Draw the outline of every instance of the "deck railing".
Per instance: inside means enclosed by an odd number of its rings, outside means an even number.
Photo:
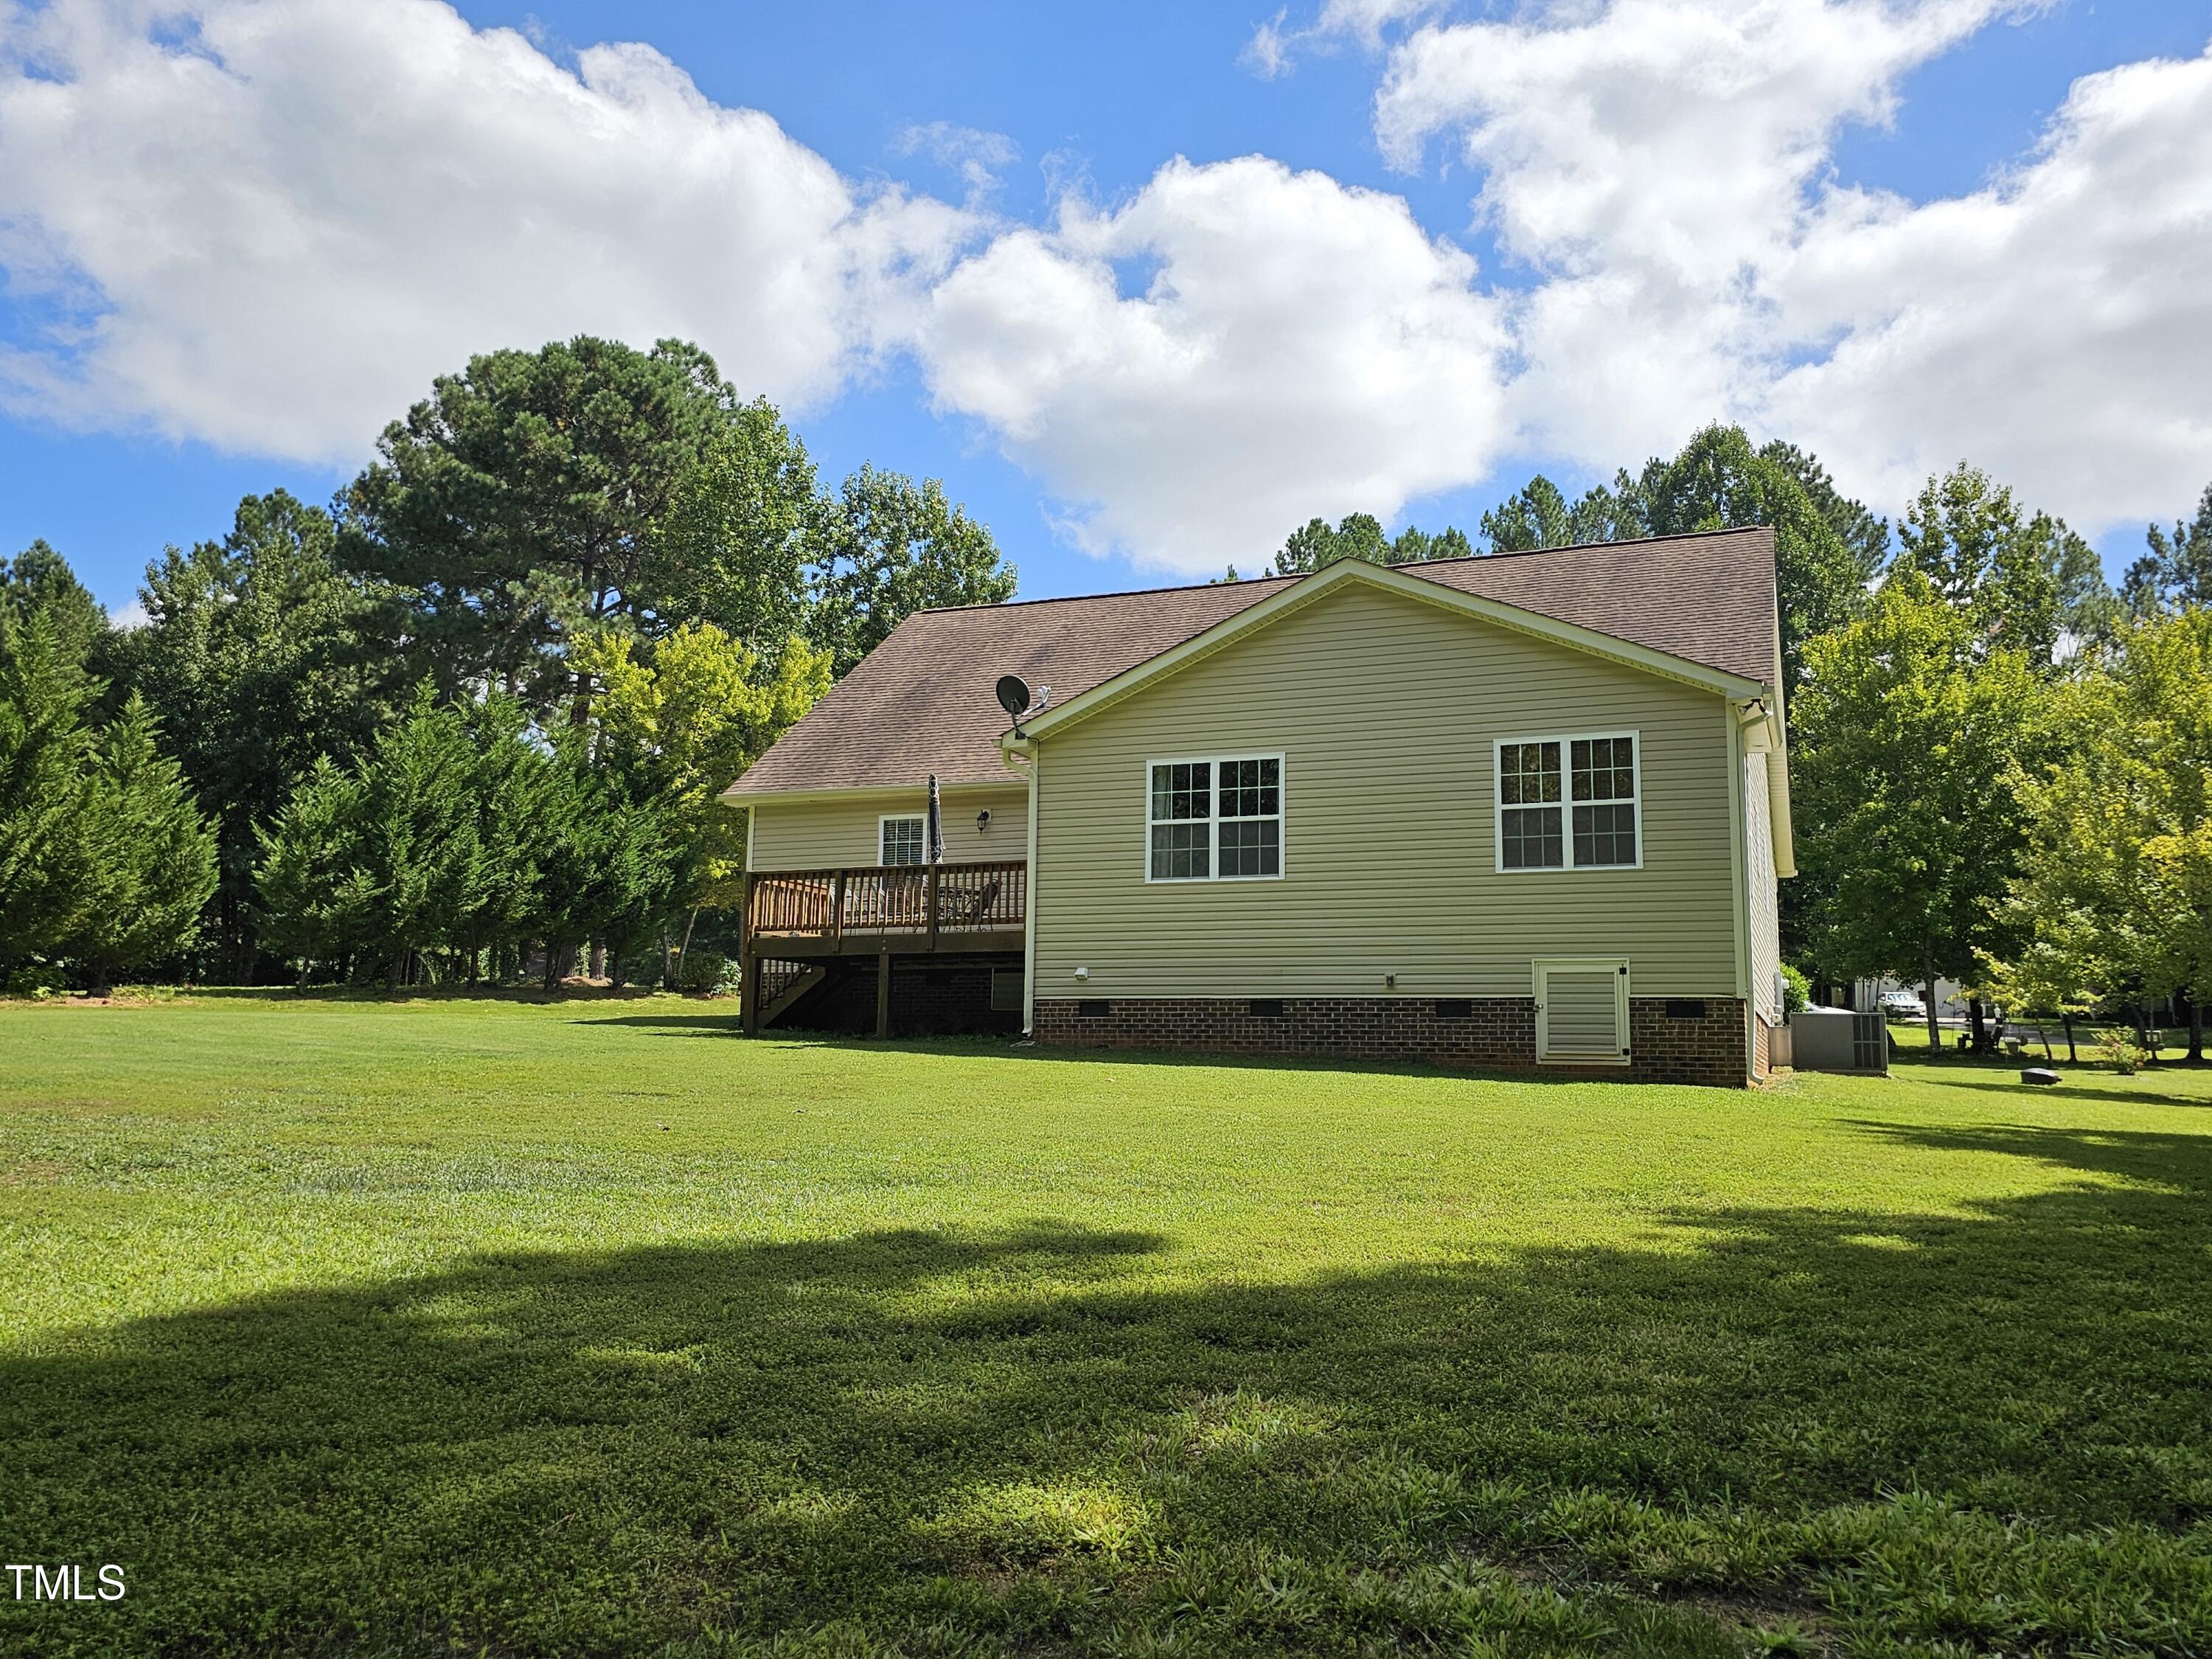
[[[757,874],[752,879],[748,919],[749,930],[754,937],[813,937],[837,941],[848,935],[928,935],[1021,929],[1025,922],[1026,863],[1018,861],[782,872]]]

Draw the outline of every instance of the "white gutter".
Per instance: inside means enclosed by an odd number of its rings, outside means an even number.
[[[927,788],[926,780],[906,784],[827,787],[815,788],[751,791],[740,789],[734,784],[720,793],[717,799],[726,805],[741,808],[753,805],[817,802],[832,799],[863,800],[867,799],[902,799]],[[940,783],[940,795],[1006,788],[1004,782],[988,780],[966,780]]]

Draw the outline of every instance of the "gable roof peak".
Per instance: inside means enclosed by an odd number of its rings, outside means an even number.
[[[909,616],[726,792],[727,798],[834,789],[921,787],[933,771],[943,784],[1011,782],[997,746],[1006,721],[992,689],[1003,673],[1050,686],[1060,706],[1287,590],[1329,575],[1335,565],[1306,574],[921,611]],[[1761,526],[1364,568],[1381,580],[1427,582],[1747,680],[1771,681],[1778,671],[1772,530]]]

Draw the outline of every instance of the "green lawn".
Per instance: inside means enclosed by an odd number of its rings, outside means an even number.
[[[1890,1080],[1808,1078],[1761,1093],[1042,1054],[998,1046],[738,1042],[714,1007],[666,999],[558,1004],[258,1000],[209,995],[149,1008],[0,1007],[0,1547],[11,1562],[125,1567],[121,1603],[0,1602],[0,1650],[35,1654],[504,1654],[2209,1653],[2212,1637],[2212,1075],[2172,1069],[2027,1091],[2003,1067],[1914,1064]]]

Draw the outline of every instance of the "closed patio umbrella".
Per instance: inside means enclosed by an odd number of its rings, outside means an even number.
[[[944,855],[943,830],[939,787],[934,773],[929,775],[925,840],[925,862],[933,865],[941,861]]]

